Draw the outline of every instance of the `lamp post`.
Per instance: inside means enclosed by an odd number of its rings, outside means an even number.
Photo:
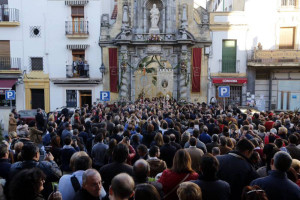
[[[102,63],[99,69],[102,74],[102,80],[106,72],[106,68],[104,64]]]

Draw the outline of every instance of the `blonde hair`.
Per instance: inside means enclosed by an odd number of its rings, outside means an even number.
[[[291,167],[295,169],[298,174],[300,171],[300,161],[296,159],[292,159],[292,163]]]
[[[285,134],[286,135],[288,131],[287,132],[287,128],[283,127],[280,127],[278,131],[279,136],[281,134]]]
[[[179,198],[179,200],[202,200],[202,193],[201,189],[197,184],[190,182],[184,182],[180,184],[178,189],[177,190],[177,194]]]
[[[79,158],[84,156],[89,157],[87,153],[83,151],[80,151],[75,153],[71,156],[70,161],[70,165],[69,165],[71,170],[74,171],[75,169],[75,161]],[[91,159],[90,162],[92,163]]]

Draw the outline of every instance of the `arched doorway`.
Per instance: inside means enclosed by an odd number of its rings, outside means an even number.
[[[135,100],[142,99],[151,99],[155,97],[165,97],[169,96],[170,98],[173,97],[173,70],[170,63],[167,61],[161,61],[161,57],[157,55],[152,55],[146,57],[141,60],[136,69],[134,73],[135,79]]]

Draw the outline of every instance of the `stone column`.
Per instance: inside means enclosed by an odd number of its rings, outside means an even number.
[[[129,99],[129,67],[127,63],[128,63],[128,51],[127,46],[121,46],[119,60],[120,60],[119,64],[120,78],[120,100],[123,101],[128,101]]]
[[[188,78],[188,67],[189,61],[188,63],[187,46],[185,45],[183,45],[181,49],[182,51],[180,64],[179,62],[179,68],[180,72],[179,77],[179,84],[180,100],[183,100],[188,101],[188,86],[187,88],[188,82],[187,84]]]

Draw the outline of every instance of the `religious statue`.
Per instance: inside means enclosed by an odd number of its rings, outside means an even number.
[[[150,33],[159,33],[158,23],[159,21],[160,16],[160,12],[156,6],[156,4],[153,4],[153,8],[150,11],[151,24]]]

